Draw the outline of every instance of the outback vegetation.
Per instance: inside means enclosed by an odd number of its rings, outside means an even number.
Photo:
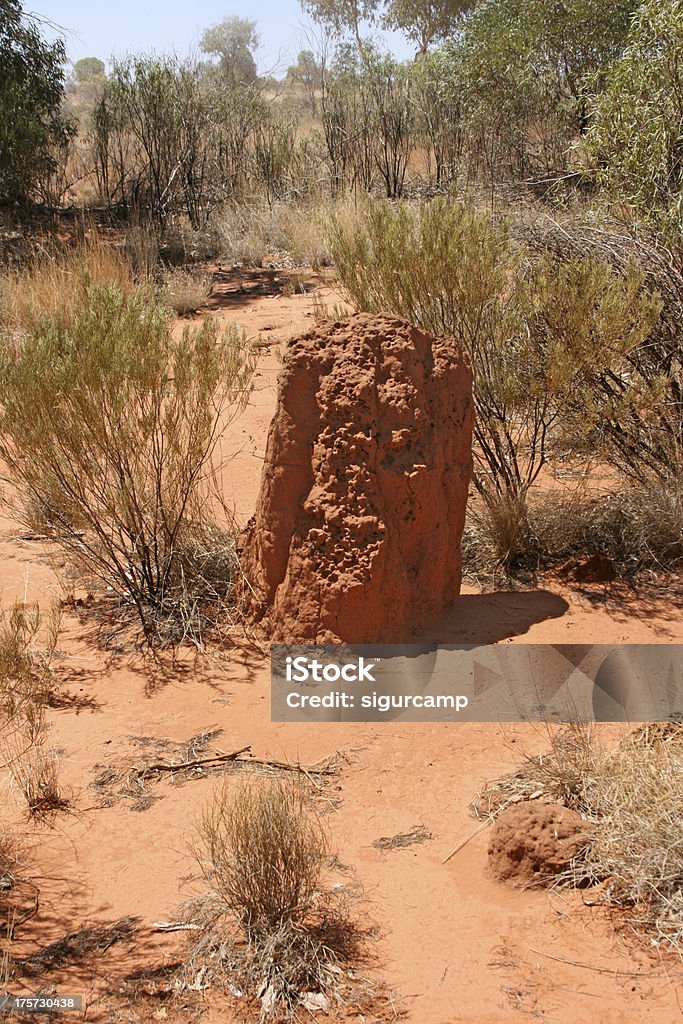
[[[197,57],[140,53],[105,61],[106,53],[68,64],[65,48],[19,0],[0,0],[0,470],[4,515],[23,531],[18,540],[46,542],[74,610],[97,607],[126,654],[229,650],[245,624],[239,523],[222,494],[223,436],[254,397],[263,342],[223,318],[254,298],[305,294],[313,280],[339,296],[334,310],[314,296],[316,317],[338,320],[357,312],[397,315],[426,332],[455,338],[469,358],[474,390],[474,472],[463,542],[464,572],[473,586],[515,588],[564,577],[597,556],[606,578],[654,588],[681,582],[683,545],[683,1],[664,0],[302,0],[318,34],[279,77],[260,74],[258,22],[231,16],[203,32]],[[198,823],[195,852],[206,892],[185,905],[170,929],[189,932],[182,963],[161,978],[181,1001],[215,985],[278,1019],[349,1007],[397,1020],[398,1012],[364,975],[370,932],[353,912],[352,888],[332,879],[340,869],[318,804],[336,808],[314,771],[265,760],[272,776],[219,786]],[[679,725],[659,737],[639,731],[614,748],[577,729],[488,791],[490,821],[508,798],[543,793],[596,826],[563,883],[604,886],[605,901],[631,909],[636,926],[657,942],[680,945],[683,928],[683,862],[677,851],[682,762]],[[68,807],[51,738],[58,617],[22,601],[0,615],[0,762],[25,816],[39,829]],[[108,766],[99,775],[137,786],[168,771],[185,782],[249,763],[235,754],[203,755],[214,734],[208,731],[178,759]],[[0,935],[12,939],[12,893],[25,870],[17,826],[0,816]],[[385,50],[377,31],[403,32],[415,55],[404,62]],[[420,825],[377,851],[433,840]],[[222,309],[215,287],[235,284]],[[14,960],[6,948],[0,969],[12,976]],[[132,934],[129,922],[116,928],[115,943]]]
[[[582,553],[605,550],[623,572],[673,567],[680,558],[681,347],[680,318],[682,308],[679,63],[681,10],[672,0],[506,4],[497,2],[443,5],[438,14],[416,5],[311,4],[307,10],[328,35],[323,51],[303,50],[281,83],[257,75],[258,25],[232,17],[206,30],[200,46],[206,60],[136,55],[106,67],[95,58],[79,62],[67,79],[62,50],[43,42],[38,27],[11,4],[2,28],[8,54],[39,53],[36,78],[16,82],[32,99],[33,132],[3,142],[6,162],[24,181],[5,197],[6,217],[47,207],[52,218],[77,206],[109,232],[115,224],[126,244],[105,258],[120,263],[119,286],[154,284],[158,301],[183,317],[202,308],[211,287],[210,274],[191,265],[211,258],[258,266],[266,257],[321,267],[333,262],[347,300],[359,309],[398,313],[429,329],[456,335],[468,351],[476,373],[476,492],[470,513],[467,552],[473,574],[528,572]],[[565,471],[587,478],[595,461],[613,468],[618,483],[609,494],[595,495],[588,483],[568,495],[576,533],[562,529],[561,495],[548,486],[549,475]],[[38,285],[44,303],[50,256],[3,280],[7,319],[24,316]],[[400,28],[417,47],[416,60],[404,64],[382,51],[369,32],[373,24]],[[72,289],[67,303],[94,300]]]
[[[221,788],[200,818],[196,854],[211,890],[187,904],[186,915],[197,929],[189,948],[181,984],[190,986],[210,971],[214,979],[231,982],[253,996],[260,995],[264,1009],[296,1013],[297,1009],[327,1009],[350,998],[363,999],[363,985],[369,984],[353,973],[367,958],[367,937],[351,913],[351,887],[324,883],[332,862],[325,827],[305,787],[299,781],[266,779],[255,776],[235,789]]]

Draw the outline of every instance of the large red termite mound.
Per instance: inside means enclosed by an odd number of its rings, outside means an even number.
[[[453,339],[433,337],[396,318],[359,314],[346,321],[323,325],[288,345],[278,386],[277,409],[271,424],[257,509],[242,538],[241,559],[253,615],[264,620],[271,638],[283,641],[408,642],[415,629],[443,610],[459,592],[461,577],[461,541],[471,469],[472,389],[471,371]]]

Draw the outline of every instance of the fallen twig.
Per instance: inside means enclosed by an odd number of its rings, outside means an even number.
[[[310,774],[319,775],[329,775],[334,774],[334,769],[329,766],[317,767],[324,762],[318,762],[312,766],[308,766],[252,757],[242,759],[239,755],[251,750],[250,744],[238,750],[227,754],[217,750],[216,755],[182,762],[158,762],[134,768],[139,778],[150,772],[176,772],[198,767],[211,767],[232,761],[284,771],[300,772],[310,778]]]
[[[159,921],[153,923],[152,928],[157,932],[172,932],[179,931],[200,930],[200,925],[192,923]]]
[[[530,952],[550,959],[563,964],[590,970],[594,972],[606,974],[619,977],[638,978],[643,980],[647,980],[655,978],[667,978],[672,976],[666,974],[644,973],[621,971],[617,969],[613,969],[599,966],[584,962],[567,959],[529,947]]]
[[[442,861],[442,865],[448,863],[451,859],[456,854],[462,849],[473,839],[484,830],[489,827],[493,820],[493,818],[489,818],[470,834],[450,852],[446,858]]]
[[[190,768],[206,766],[213,764],[219,764],[228,761],[234,760],[241,754],[251,749],[250,744],[238,750],[230,753],[222,753],[218,752],[212,756],[189,761],[172,763],[166,762],[158,762],[142,766],[136,769],[139,775],[152,771],[168,771],[172,772],[185,770]]]

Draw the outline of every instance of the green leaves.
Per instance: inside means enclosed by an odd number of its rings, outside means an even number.
[[[683,229],[683,2],[679,0],[645,0],[634,22],[625,51],[607,72],[604,92],[592,104],[592,125],[587,138],[587,158],[598,182],[611,200],[626,203],[636,215],[647,219],[680,240]]]
[[[64,92],[65,49],[61,40],[50,45],[43,40],[35,24],[25,19],[19,0],[3,0],[0,4],[0,205],[26,204],[34,198],[37,184],[54,166],[54,151],[67,143],[74,130],[72,124],[59,113]]]
[[[435,200],[416,211],[403,204],[368,203],[354,219],[332,221],[330,247],[340,278],[351,300],[362,311],[397,314],[433,334],[453,336],[467,352],[474,371],[476,485],[487,502],[505,495],[522,499],[549,458],[582,437],[584,444],[605,418],[618,416],[610,402],[615,394],[619,403],[638,401],[641,382],[624,360],[646,339],[659,314],[660,303],[643,289],[643,275],[632,266],[617,275],[606,262],[578,258],[561,263],[550,256],[537,258],[514,241],[507,225],[476,209],[447,200]]]
[[[208,318],[199,326],[175,335],[168,315],[145,290],[126,295],[112,284],[96,284],[85,289],[82,303],[65,321],[44,317],[20,343],[4,342],[0,358],[0,455],[25,504],[39,511],[85,576],[93,578],[136,609],[149,642],[201,635],[206,605],[220,606],[231,589],[235,548],[227,524],[219,525],[214,517],[215,477],[214,453],[223,427],[248,401],[254,364],[253,352],[232,328],[221,334],[216,322]]]

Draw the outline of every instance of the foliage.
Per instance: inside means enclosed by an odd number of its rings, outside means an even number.
[[[474,0],[442,0],[436,3],[431,0],[389,0],[382,21],[387,28],[401,30],[417,48],[417,56],[423,56],[434,43],[445,41],[456,33],[463,15],[471,10],[474,5]]]
[[[109,244],[95,237],[90,237],[82,245],[42,247],[35,253],[26,267],[9,269],[0,275],[0,331],[9,335],[20,336],[32,333],[45,318],[65,327],[71,323],[86,299],[87,289],[97,283],[109,283],[123,293],[130,294],[140,285],[145,284],[151,275],[148,267],[139,267],[135,273],[131,260],[123,249]]]
[[[9,476],[26,505],[38,510],[81,571],[121,598],[138,616],[148,642],[176,641],[188,635],[197,641],[230,601],[236,562],[230,524],[220,525],[211,496],[215,469],[212,460],[222,426],[247,402],[254,358],[232,328],[221,336],[214,320],[175,336],[168,316],[145,291],[126,295],[109,283],[86,287],[82,303],[66,323],[43,318],[24,339],[5,337],[0,362],[0,452]]]
[[[416,120],[421,142],[427,153],[429,177],[438,189],[456,182],[463,158],[465,140],[463,126],[465,103],[464,87],[458,76],[446,50],[442,49],[424,55],[410,70],[413,83],[413,100],[416,106]]]
[[[378,10],[379,0],[301,0],[302,7],[311,18],[337,37],[344,37],[347,33],[351,33],[360,53],[362,53],[364,44],[361,34],[362,23],[373,23],[376,19]]]
[[[574,452],[585,457],[597,456],[639,487],[657,486],[676,491],[683,447],[683,342],[680,325],[683,321],[683,251],[677,246],[668,246],[656,236],[624,230],[616,225],[597,226],[593,223],[575,219],[559,224],[545,218],[539,221],[518,225],[516,231],[533,252],[547,254],[561,262],[586,258],[610,265],[617,274],[625,276],[633,266],[642,274],[645,285],[660,307],[660,314],[648,333],[647,341],[629,350],[620,372],[602,375],[598,382],[600,417],[590,430],[575,420],[566,426],[574,432],[571,442]]]
[[[93,145],[100,188],[111,208],[118,207],[139,221],[150,221],[162,235],[172,216],[185,212],[194,230],[204,229],[212,212],[255,181],[257,186],[265,185],[271,196],[279,194],[297,156],[292,123],[274,116],[252,87],[226,87],[225,82],[190,61],[180,62],[173,58],[134,58],[115,63],[102,99],[94,112]]]
[[[618,276],[607,263],[580,259],[560,263],[549,256],[532,260],[513,240],[507,226],[470,207],[447,200],[435,200],[414,212],[407,207],[370,202],[354,220],[333,220],[330,249],[348,296],[360,310],[394,313],[435,334],[453,336],[465,349],[473,366],[475,397],[475,483],[484,500],[492,505],[503,500],[523,510],[526,495],[553,451],[563,450],[573,429],[584,436],[600,421],[603,403],[602,380],[619,370],[625,357],[644,341],[659,315],[659,304],[642,290],[643,276],[631,266]]]
[[[614,202],[627,204],[637,216],[649,219],[680,238],[683,230],[683,2],[679,0],[645,0],[634,20],[626,49],[606,73],[605,89],[592,101],[592,125],[587,138],[589,160],[599,183]]]
[[[200,49],[205,53],[219,58],[220,73],[224,82],[231,86],[253,84],[258,76],[254,53],[260,45],[260,38],[256,30],[256,21],[232,16],[205,30],[200,41]]]
[[[73,65],[73,70],[75,79],[78,85],[87,85],[95,79],[99,80],[103,78],[105,74],[105,63],[96,57],[87,57],[76,61]]]
[[[64,90],[65,49],[61,41],[49,44],[43,39],[36,24],[24,15],[20,0],[0,0],[0,206],[25,205],[46,189],[51,174],[56,167],[56,154],[66,147],[74,128],[60,111]]]
[[[568,168],[568,149],[575,136],[586,127],[586,100],[599,86],[599,75],[605,64],[621,52],[637,0],[522,0],[489,0],[477,6],[467,22],[462,38],[453,42],[449,51],[457,75],[462,78],[467,99],[466,126],[481,168],[490,179],[503,175],[556,174]]]
[[[323,66],[321,61],[317,60],[312,50],[301,50],[298,55],[296,63],[288,68],[287,75],[288,82],[303,86],[306,95],[312,117],[316,118],[318,110],[318,96],[322,86]]]
[[[324,78],[321,106],[325,139],[336,190],[346,185],[371,190],[378,174],[388,198],[396,198],[402,196],[409,160],[417,141],[412,75],[406,66],[366,45],[363,58],[337,63]]]

